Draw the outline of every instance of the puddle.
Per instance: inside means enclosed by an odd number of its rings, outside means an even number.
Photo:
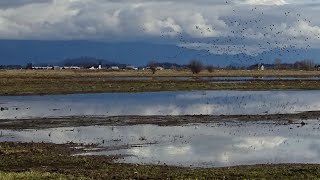
[[[307,111],[320,111],[320,91],[191,91],[187,92],[157,92],[135,93],[115,93],[93,94],[58,95],[38,96],[0,96],[0,103],[4,103],[0,107],[4,107],[6,110],[0,112],[0,119],[42,118],[51,117],[76,116],[113,116],[136,115],[146,116],[153,115],[253,115],[276,114],[286,114]]]
[[[37,130],[24,130],[20,131],[8,130],[1,130],[0,141],[39,142],[64,143],[70,142],[90,144],[92,143],[99,144],[100,147],[111,147],[104,151],[91,152],[90,155],[116,155],[121,154],[126,156],[125,158],[117,161],[123,163],[156,164],[161,164],[198,167],[219,167],[241,165],[291,163],[320,163],[320,140],[319,121],[313,120],[308,120],[304,126],[300,124],[282,125],[277,125],[273,123],[261,122],[251,122],[243,123],[237,122],[231,123],[193,124],[182,126],[176,126],[164,127],[153,125],[117,126],[118,127],[106,126],[76,127],[72,128],[60,128]]]

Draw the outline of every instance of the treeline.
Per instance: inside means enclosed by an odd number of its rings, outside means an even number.
[[[306,71],[313,70],[318,70],[318,69],[320,66],[314,62],[314,60],[307,59],[299,61],[297,61],[294,63],[282,63],[280,59],[275,59],[274,63],[272,64],[263,64],[266,69],[284,70],[308,70]],[[247,69],[257,69],[261,64],[258,63],[248,67]]]
[[[234,70],[247,69],[252,70],[257,69],[261,69],[262,65],[265,69],[288,70],[320,70],[320,65],[316,64],[314,60],[308,59],[303,60],[292,63],[282,63],[282,59],[276,58],[273,63],[269,64],[257,63],[249,66],[241,65],[230,65],[225,67],[221,67],[208,64],[204,65],[200,60],[194,59],[189,62],[189,64],[181,64],[166,62],[159,62],[155,60],[151,61],[147,64],[143,66],[137,67],[140,69],[150,68],[151,70],[155,71],[162,68],[165,69],[191,69],[195,73],[205,70],[212,72],[217,69],[227,69]],[[95,66],[101,65],[108,68],[109,67],[116,66],[120,69],[124,69],[130,65],[126,64],[121,64],[116,62],[90,57],[81,57],[77,58],[70,58],[54,64],[45,64],[47,63],[35,64],[29,63],[25,65],[0,65],[0,69],[31,69],[35,66],[51,66],[49,67],[58,66],[62,67],[65,66],[78,66],[84,68],[97,67]]]
[[[17,65],[0,65],[0,69],[9,69],[7,70],[13,69],[11,70],[16,69],[25,69],[26,67],[27,66]]]

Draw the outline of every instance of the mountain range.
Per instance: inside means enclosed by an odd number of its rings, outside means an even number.
[[[283,50],[277,49],[265,52],[256,56],[252,56],[245,54],[229,55],[231,54],[213,54],[205,50],[189,49],[172,44],[159,44],[143,42],[116,42],[80,41],[49,41],[27,40],[0,40],[0,64],[21,64],[23,65],[29,63],[39,64],[44,63],[58,64],[74,58],[85,57],[94,57],[98,60],[102,60],[106,62],[113,63],[128,64],[137,66],[141,66],[146,64],[152,60],[160,62],[167,62],[181,64],[188,64],[191,59],[199,59],[205,64],[211,64],[217,66],[225,66],[229,65],[240,66],[245,66],[257,63],[273,63],[276,58],[281,58],[283,63],[292,63],[298,60],[307,59],[312,59],[317,63],[319,62],[318,58],[320,54],[319,49],[287,49]]]

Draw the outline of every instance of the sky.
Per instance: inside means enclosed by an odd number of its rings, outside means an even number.
[[[228,53],[233,54],[245,53],[251,55],[256,55],[275,48],[306,48],[320,49],[320,21],[318,17],[320,13],[320,0],[189,0],[0,0],[0,39],[29,40],[89,40],[111,42],[126,42],[139,41],[166,44],[173,44],[192,49],[203,49],[216,54]]]

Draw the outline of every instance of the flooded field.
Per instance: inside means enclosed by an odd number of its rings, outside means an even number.
[[[303,117],[297,116],[292,120],[286,116],[303,112],[320,111],[320,91],[182,91],[178,92],[118,93],[59,95],[35,96],[0,96],[0,116],[2,120],[0,128],[0,142],[21,142],[66,144],[64,143],[96,144],[98,149],[88,149],[87,153],[75,155],[102,155],[122,157],[114,161],[116,162],[134,164],[168,165],[188,167],[224,167],[240,165],[299,163],[315,164],[320,163],[320,123],[316,115]],[[182,115],[213,115],[205,117],[186,117]],[[30,123],[30,126],[25,126],[19,122],[15,122],[14,119],[22,119],[23,123]],[[238,118],[218,115],[245,115]],[[8,125],[11,121],[16,123],[11,129]],[[47,126],[41,122],[50,121],[51,125]],[[151,123],[153,115],[157,122]],[[123,116],[118,119],[110,116]],[[261,115],[256,117],[249,117],[249,115]],[[103,123],[103,121],[109,121],[114,123]],[[54,117],[59,119],[45,119]],[[72,125],[67,125],[69,120]],[[59,122],[66,125],[61,126]],[[145,117],[144,122],[141,116]],[[100,117],[103,119],[93,119]],[[165,125],[160,126],[161,122]],[[122,123],[117,121],[126,121]],[[211,117],[213,121],[209,121]]]
[[[194,91],[186,92],[182,91],[180,92],[163,92],[141,93],[115,93],[93,94],[61,95],[35,96],[4,96],[0,97],[0,119],[16,119],[39,118],[54,117],[77,116],[116,116],[137,115],[141,116],[164,115],[256,115],[297,113],[307,111],[320,111],[320,91]]]
[[[164,127],[153,125],[117,126],[96,126],[64,128],[56,128],[36,130],[1,130],[0,141],[39,142],[48,142],[61,144],[71,142],[89,144],[93,143],[99,145],[102,149],[96,152],[89,152],[81,155],[125,155],[123,159],[120,159],[115,162],[146,164],[174,165],[190,167],[219,167],[240,165],[294,163],[320,163],[320,123],[316,120],[309,120],[302,123],[285,125],[277,124],[270,122],[251,122],[243,123],[239,122],[200,124],[191,124],[183,126],[168,126]]]

